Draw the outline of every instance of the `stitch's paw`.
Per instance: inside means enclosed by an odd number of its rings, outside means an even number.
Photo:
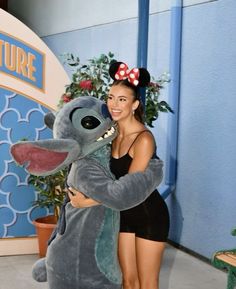
[[[151,171],[158,176],[162,176],[163,172],[163,161],[160,159],[151,159],[147,167],[146,171]]]
[[[32,275],[33,279],[37,281],[38,282],[46,282],[47,280],[47,276],[46,267],[45,258],[42,258],[35,262],[35,263],[32,268]]]
[[[151,159],[145,172],[149,178],[149,182],[150,188],[154,189],[158,186],[159,186],[163,178],[163,161],[159,159]]]

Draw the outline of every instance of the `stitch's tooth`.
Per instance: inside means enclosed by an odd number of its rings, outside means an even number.
[[[100,137],[96,140],[99,141],[103,140],[103,137]]]

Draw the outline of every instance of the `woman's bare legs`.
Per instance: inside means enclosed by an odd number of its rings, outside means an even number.
[[[118,252],[119,260],[123,276],[123,289],[140,289],[137,266],[135,240],[136,238],[134,233],[120,233],[119,236],[119,241]]]
[[[120,233],[119,238],[119,259],[121,268],[123,275],[123,289],[159,289],[159,276],[163,254],[165,247],[165,243],[161,242],[151,241],[146,239],[135,237],[135,234],[131,233]]]
[[[140,238],[136,237],[136,253],[137,267],[140,285],[140,289],[159,289],[159,277],[162,260],[163,255],[165,247],[165,242],[158,242]]]

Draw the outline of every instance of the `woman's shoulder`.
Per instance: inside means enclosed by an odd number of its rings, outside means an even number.
[[[137,139],[139,139],[141,141],[154,141],[154,137],[151,131],[148,129],[144,127],[145,128],[141,130],[137,135]]]
[[[130,150],[130,154],[133,159],[137,159],[140,161],[145,159],[149,159],[152,157],[156,150],[156,146],[154,137],[152,133],[147,129],[146,129],[139,132]]]
[[[138,133],[134,143],[134,149],[137,148],[139,148],[146,149],[155,147],[155,139],[151,131],[146,128],[144,129]]]

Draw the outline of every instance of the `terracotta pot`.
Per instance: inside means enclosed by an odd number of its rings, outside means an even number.
[[[39,253],[39,257],[43,257],[46,255],[47,247],[47,243],[53,231],[56,226],[57,221],[56,216],[52,215],[50,215],[48,216],[35,219],[37,220],[32,221],[36,228],[36,231],[38,238]]]

